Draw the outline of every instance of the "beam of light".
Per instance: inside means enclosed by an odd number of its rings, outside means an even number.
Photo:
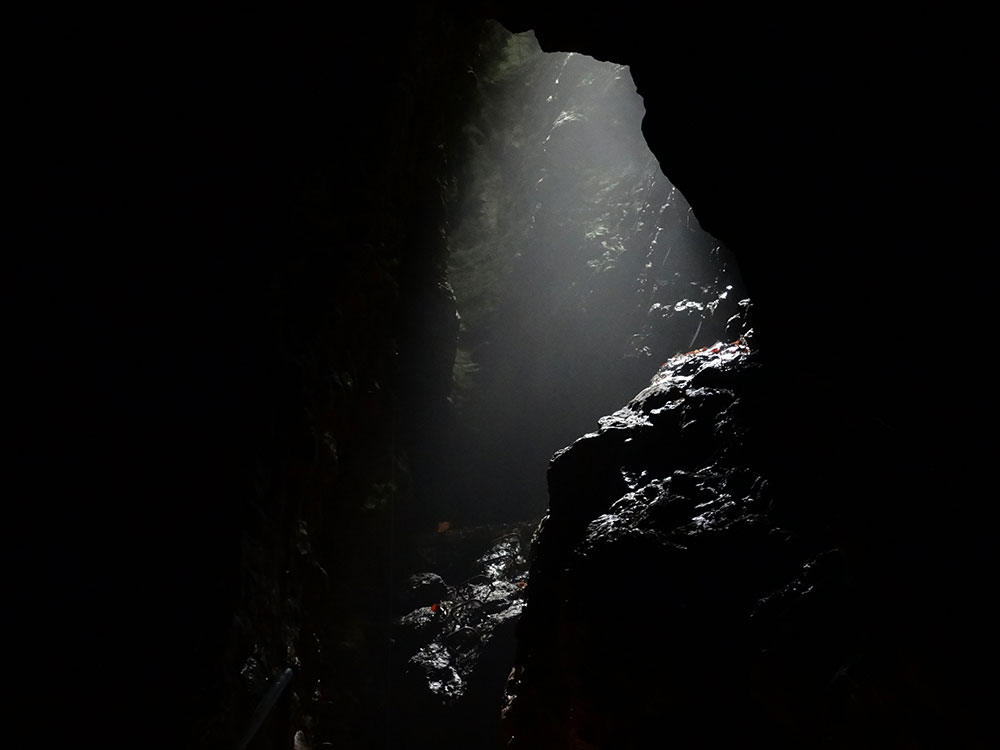
[[[462,320],[452,396],[461,413],[463,436],[458,451],[463,473],[489,487],[464,486],[459,493],[477,497],[486,512],[518,518],[537,513],[546,506],[545,467],[552,453],[593,428],[596,420],[629,400],[670,356],[715,341],[736,338],[725,328],[738,306],[742,287],[733,262],[716,240],[701,230],[682,195],[667,181],[640,133],[644,107],[627,67],[572,53],[542,53],[531,33],[513,35],[498,27],[486,36],[476,68],[476,102],[462,132],[456,196],[449,223],[450,276]]]

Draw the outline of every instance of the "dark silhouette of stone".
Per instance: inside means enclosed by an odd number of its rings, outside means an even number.
[[[549,473],[551,504],[536,537],[525,612],[520,623],[517,663],[508,684],[504,727],[509,747],[647,747],[649,738],[665,734],[682,747],[711,747],[743,743],[781,747],[837,747],[966,744],[976,742],[965,709],[952,703],[953,686],[930,681],[937,664],[917,647],[936,635],[897,608],[908,595],[873,598],[871,561],[856,554],[858,532],[852,528],[785,513],[779,500],[787,488],[772,480],[769,456],[797,439],[763,418],[769,396],[766,367],[739,341],[673,359],[629,405],[601,421],[601,428],[554,456]],[[823,518],[826,509],[820,504],[810,510]]]

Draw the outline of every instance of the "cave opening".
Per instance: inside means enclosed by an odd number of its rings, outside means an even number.
[[[431,473],[426,500],[439,519],[454,523],[499,523],[540,518],[547,504],[545,469],[552,454],[594,428],[599,417],[611,412],[648,384],[659,365],[675,354],[741,336],[749,302],[734,258],[716,239],[702,230],[685,198],[663,175],[641,132],[644,107],[627,67],[571,52],[542,52],[532,31],[513,35],[497,22],[487,22],[467,73],[472,79],[465,120],[449,149],[450,169],[446,179],[448,278],[455,294],[459,324],[449,400],[453,415],[440,435],[438,470]]]
[[[440,360],[441,347],[450,345],[450,386],[411,444],[415,494],[424,516],[397,608],[394,705],[406,717],[406,746],[416,746],[444,725],[449,740],[463,746],[489,746],[515,650],[515,625],[523,607],[532,535],[548,507],[547,469],[552,458],[649,385],[661,365],[676,355],[751,337],[749,301],[735,260],[720,242],[702,229],[682,194],[664,177],[642,134],[643,102],[626,66],[571,52],[542,52],[533,32],[513,34],[496,22],[485,22],[465,73],[465,116],[451,141],[442,143],[443,239],[447,249],[446,276],[455,312],[442,312],[441,296],[427,297],[428,310],[418,317],[435,325],[428,354]]]

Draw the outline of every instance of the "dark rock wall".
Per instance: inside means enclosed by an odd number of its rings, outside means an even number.
[[[773,453],[792,450],[782,424],[770,418],[769,375],[759,356],[743,344],[729,344],[673,358],[632,401],[554,457],[549,471],[550,507],[536,534],[526,610],[519,625],[519,650],[503,713],[507,747],[641,748],[658,736],[680,747],[717,747],[742,743],[778,747],[985,747],[989,734],[976,692],[989,678],[967,663],[953,663],[955,630],[969,634],[961,605],[912,559],[914,548],[883,538],[878,540],[892,561],[887,571],[859,543],[866,533],[841,525],[845,519],[815,506],[815,479],[789,490],[787,477],[774,475]],[[876,491],[901,490],[866,477],[863,491],[877,503]],[[868,440],[844,423],[838,434],[856,444]],[[890,436],[882,435],[882,447],[892,447]]]
[[[290,665],[296,674],[253,747],[288,747],[296,730],[306,743],[372,744],[386,732],[388,633],[395,568],[406,555],[413,509],[409,449],[449,389],[458,321],[444,274],[442,144],[462,115],[465,54],[476,33],[429,3],[383,18],[377,8],[346,21],[331,10],[114,12],[95,10],[12,17],[7,71],[14,128],[6,145],[12,221],[3,291],[10,504],[4,524],[4,631],[11,639],[3,744],[93,742],[103,745],[235,746],[267,688]]]

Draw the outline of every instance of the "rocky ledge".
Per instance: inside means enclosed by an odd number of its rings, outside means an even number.
[[[898,642],[884,639],[858,579],[863,577],[840,535],[803,520],[808,513],[789,514],[768,476],[774,431],[768,428],[766,370],[745,339],[673,357],[626,407],[600,420],[600,428],[555,455],[549,469],[550,508],[536,532],[526,608],[519,625],[519,654],[508,682],[503,715],[507,748],[647,748],[651,737],[663,736],[679,747],[717,747],[766,742],[772,747],[929,747],[948,738],[961,744],[961,722],[919,659]]]

